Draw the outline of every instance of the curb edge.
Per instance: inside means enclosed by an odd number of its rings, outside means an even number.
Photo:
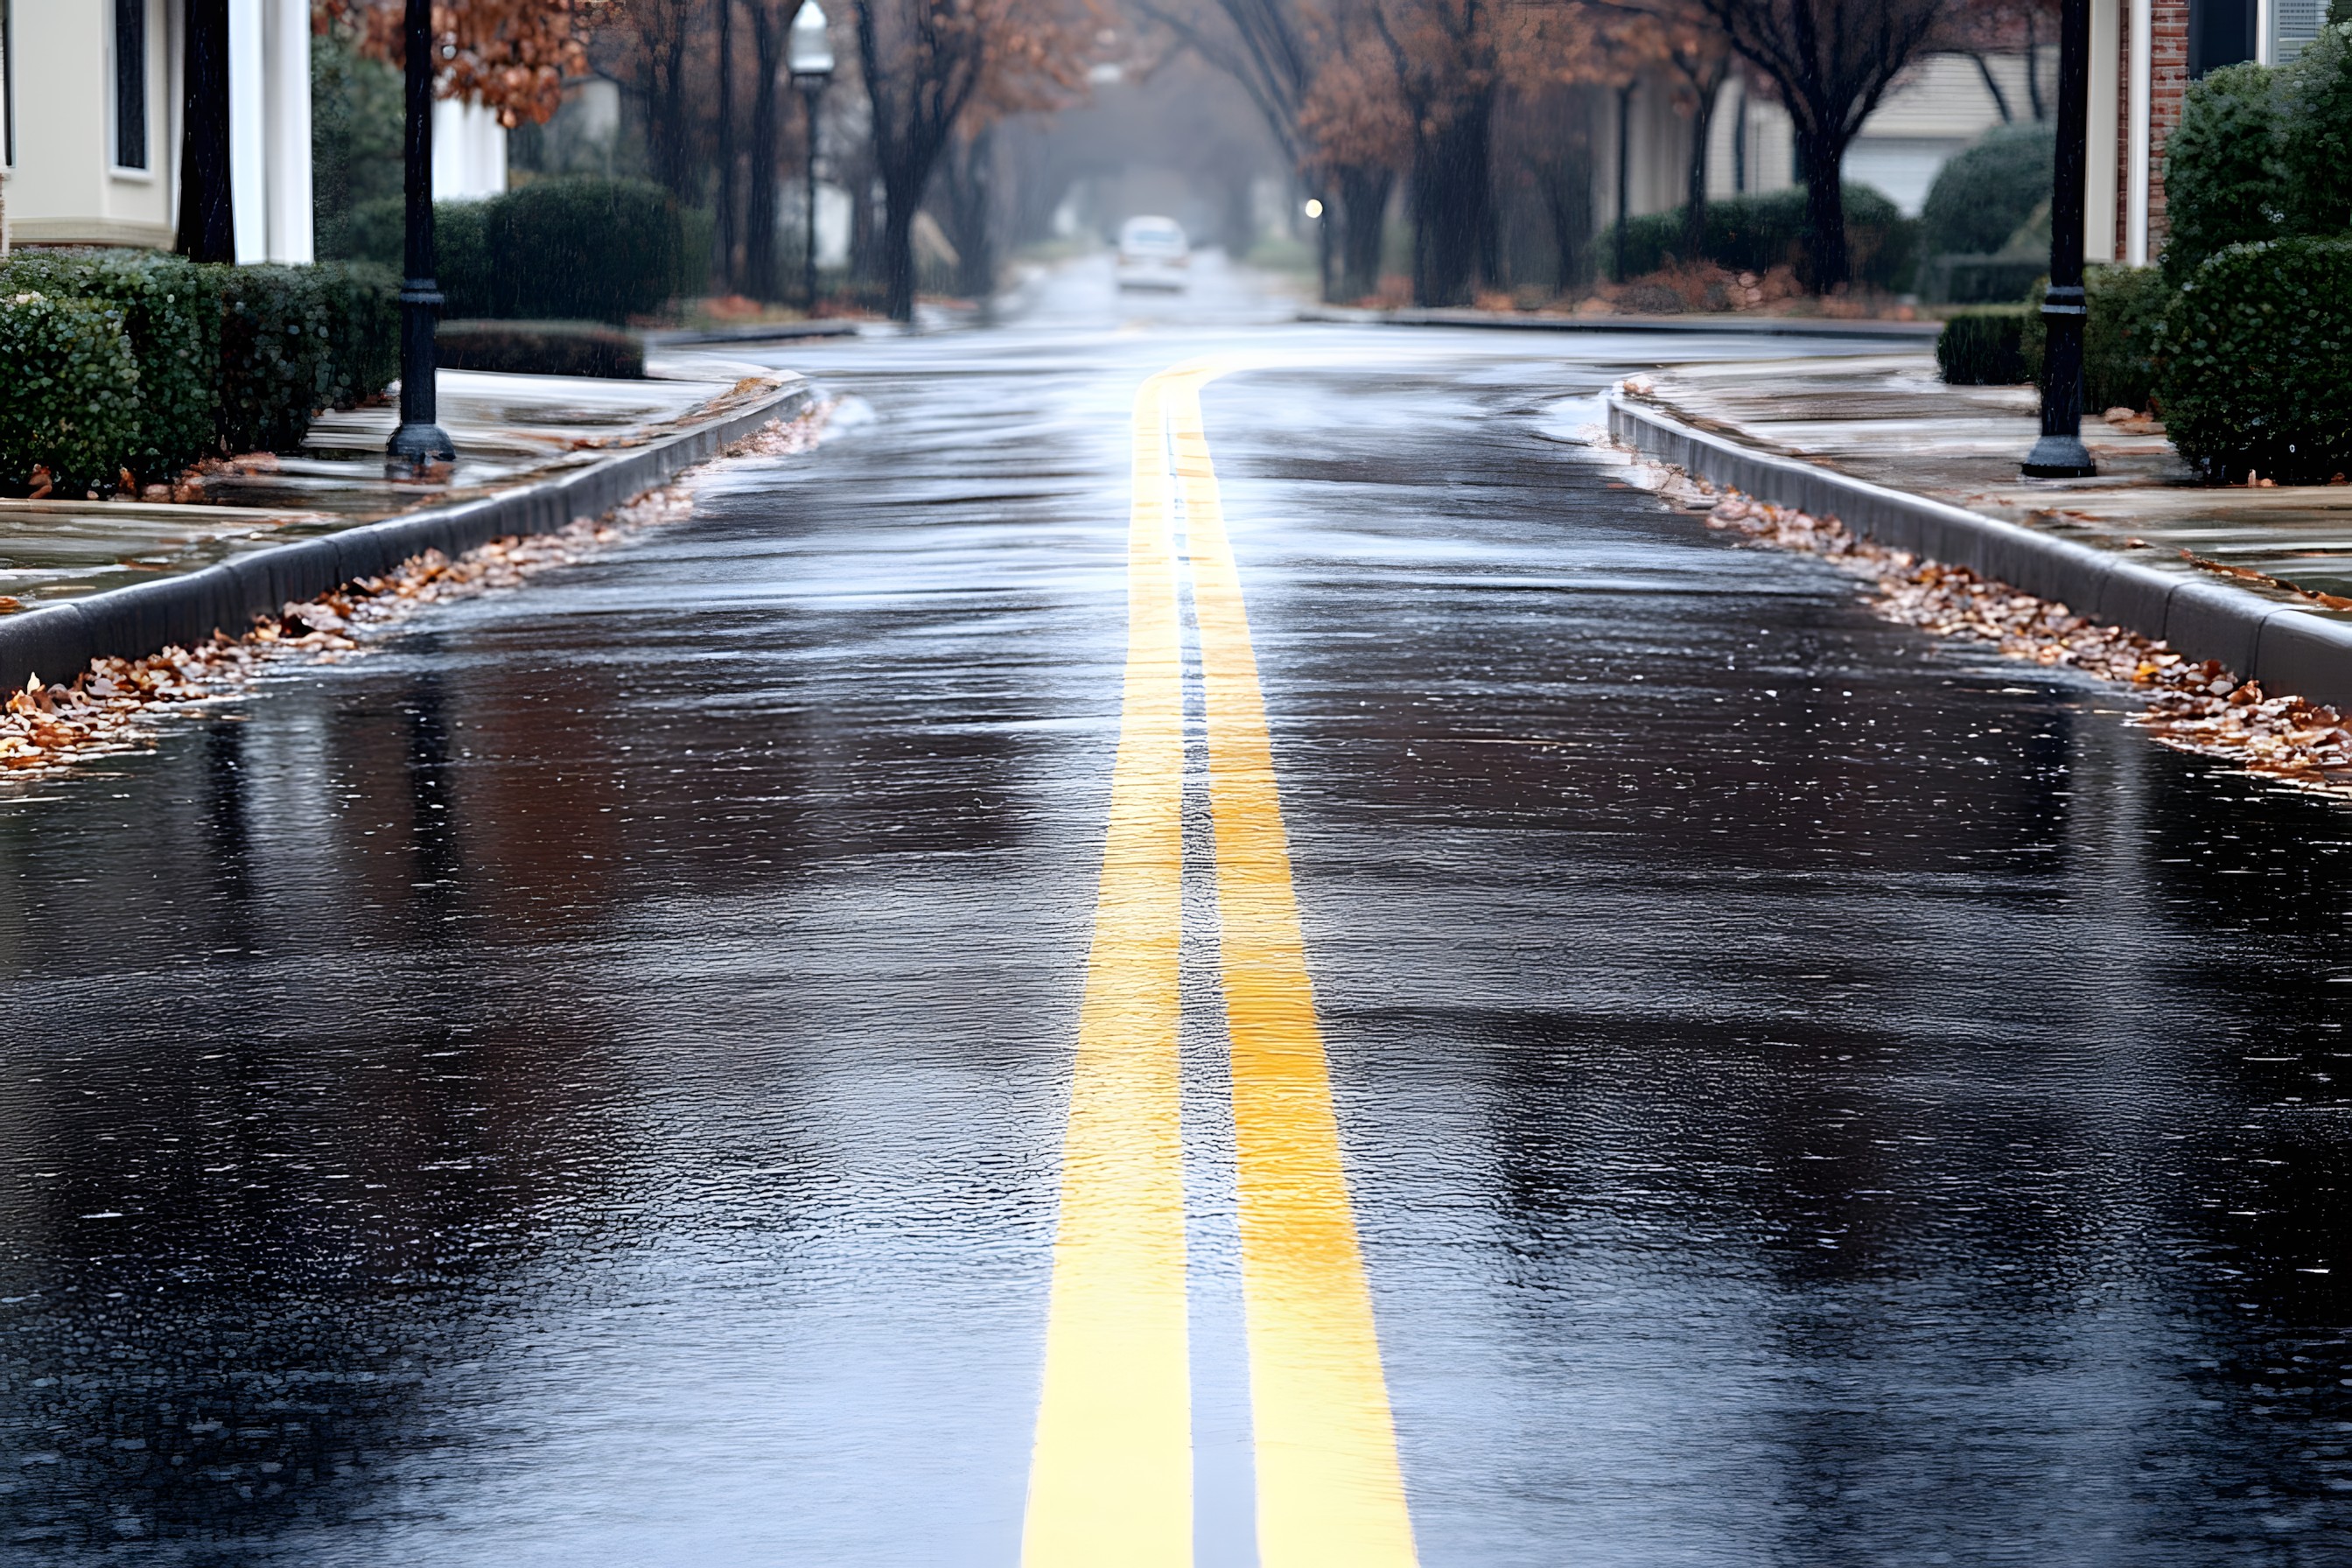
[[[2185,569],[2169,569],[1794,459],[1757,451],[1632,403],[1614,391],[1605,396],[1610,435],[1649,456],[1721,487],[1736,489],[1767,501],[1837,520],[1880,542],[1952,564],[2160,641],[2190,658],[2216,660],[2242,679],[2340,708],[2352,707],[2352,621],[2279,603]]]

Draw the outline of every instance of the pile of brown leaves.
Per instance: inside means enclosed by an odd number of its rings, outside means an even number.
[[[2074,614],[2065,605],[2024,594],[1964,568],[1916,558],[1857,536],[1836,521],[1725,492],[1675,473],[1659,482],[1662,491],[1687,505],[1706,508],[1707,527],[1737,531],[1760,542],[1822,556],[1871,584],[1873,611],[1894,622],[1993,645],[2004,655],[2047,668],[2068,668],[2146,691],[2147,707],[2129,721],[2168,746],[2231,761],[2251,773],[2352,799],[2352,733],[2336,709],[2291,696],[2269,696],[2253,681],[2239,681],[2216,661],[2190,661],[2163,643]]]
[[[694,511],[693,490],[718,461],[741,457],[793,455],[813,449],[830,408],[822,404],[792,422],[772,421],[723,453],[598,519],[581,519],[550,534],[501,537],[453,559],[431,550],[383,576],[358,579],[317,600],[287,605],[238,638],[220,633],[194,648],[170,647],[142,658],[100,658],[68,686],[44,685],[37,676],[0,710],[0,768],[11,776],[38,776],[95,758],[150,748],[166,720],[245,690],[272,665],[294,657],[331,661],[362,647],[363,639],[430,606],[514,586],[546,570],[583,562],[637,531],[682,521]]]

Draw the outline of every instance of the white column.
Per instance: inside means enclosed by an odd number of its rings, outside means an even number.
[[[478,200],[504,192],[507,183],[507,132],[489,109],[453,100],[437,100],[434,106],[433,188],[436,200]]]
[[[266,113],[267,76],[263,0],[228,0],[229,47],[230,172],[236,260],[242,265],[268,259],[268,159]]]
[[[2085,259],[2107,263],[2116,259],[2116,211],[2119,190],[2119,144],[2121,141],[2118,89],[2121,63],[2121,8],[2118,0],[2091,0],[2090,76],[2087,110],[2088,146],[2085,211]]]
[[[2126,261],[2133,266],[2147,265],[2151,167],[2152,0],[2131,0],[2129,137],[2126,203]]]
[[[266,139],[267,255],[270,261],[303,265],[314,261],[311,153],[310,79],[310,14],[307,0],[265,0],[268,22],[264,60],[268,84],[264,110]]]

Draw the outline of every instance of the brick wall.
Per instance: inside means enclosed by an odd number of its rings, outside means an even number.
[[[2160,254],[2166,232],[2163,161],[2169,132],[2178,122],[2188,81],[2189,0],[2154,0],[2151,9],[2153,72],[2149,118],[2151,149],[2148,201],[2148,247],[2151,259]],[[2131,121],[2135,69],[2128,21],[2129,0],[2125,0],[2126,15],[2119,59],[2117,150],[2119,177],[2115,221],[2115,255],[2127,255]]]

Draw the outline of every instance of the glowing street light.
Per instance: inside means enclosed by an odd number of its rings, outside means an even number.
[[[817,0],[803,0],[790,28],[788,37],[788,66],[793,85],[802,92],[806,111],[805,199],[803,297],[805,310],[814,316],[816,300],[816,160],[820,100],[835,68],[826,16]]]

